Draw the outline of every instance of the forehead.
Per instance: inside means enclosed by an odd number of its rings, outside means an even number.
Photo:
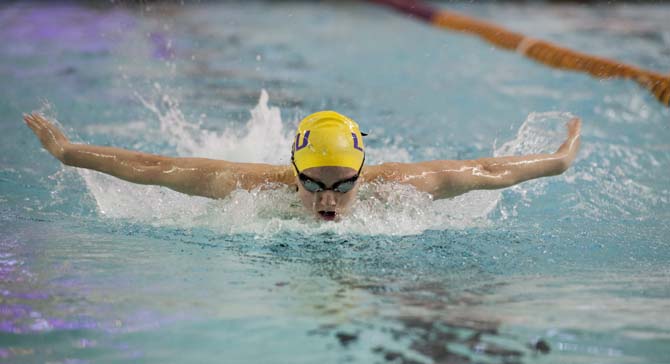
[[[351,168],[343,167],[328,166],[326,167],[317,167],[305,169],[302,173],[308,177],[317,180],[325,182],[333,182],[341,180],[350,178],[356,175],[357,171]]]

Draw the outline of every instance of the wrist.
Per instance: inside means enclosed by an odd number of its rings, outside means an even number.
[[[59,152],[56,156],[63,164],[70,165],[72,150],[72,144],[70,143],[65,143],[61,145],[60,144]]]

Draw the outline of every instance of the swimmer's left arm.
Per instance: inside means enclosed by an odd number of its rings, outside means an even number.
[[[532,179],[560,174],[567,170],[574,160],[579,149],[581,122],[577,117],[567,122],[568,137],[555,153],[547,154],[484,158],[473,160],[440,160],[391,166],[386,169],[387,180],[414,185],[418,190],[429,193],[436,199],[453,197],[472,190],[485,189],[498,189],[508,187]]]

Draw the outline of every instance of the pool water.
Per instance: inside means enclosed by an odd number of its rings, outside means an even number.
[[[339,3],[250,2],[136,5],[20,2],[0,5],[0,234],[0,362],[5,363],[433,363],[667,363],[670,359],[670,127],[670,110],[634,83],[621,80],[596,80],[584,75],[553,70],[464,35],[441,31],[372,4],[351,2]],[[370,185],[364,187],[352,214],[339,223],[321,223],[307,216],[291,190],[237,191],[224,201],[190,197],[163,188],[133,185],[98,173],[63,167],[45,151],[21,120],[22,113],[39,110],[59,122],[71,140],[171,155],[208,157],[239,161],[288,164],[293,130],[301,117],[320,109],[334,109],[357,120],[365,132],[368,162],[456,159],[553,151],[565,136],[565,123],[574,115],[583,119],[582,149],[573,167],[561,176],[532,181],[501,191],[479,191],[439,202],[404,186]],[[670,7],[666,4],[530,5],[444,3],[439,6],[491,20],[529,35],[665,73],[670,71]]]

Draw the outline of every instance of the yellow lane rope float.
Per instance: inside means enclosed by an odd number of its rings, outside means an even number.
[[[368,0],[372,2],[387,5],[399,11],[428,22],[438,27],[476,35],[494,45],[506,49],[514,51],[522,55],[554,68],[587,73],[597,78],[605,79],[610,78],[618,78],[631,79],[647,89],[665,106],[670,106],[670,76],[640,68],[603,57],[591,55],[573,50],[542,40],[526,36],[522,34],[510,31],[497,25],[460,14],[455,12],[436,9],[420,1],[382,0]]]

